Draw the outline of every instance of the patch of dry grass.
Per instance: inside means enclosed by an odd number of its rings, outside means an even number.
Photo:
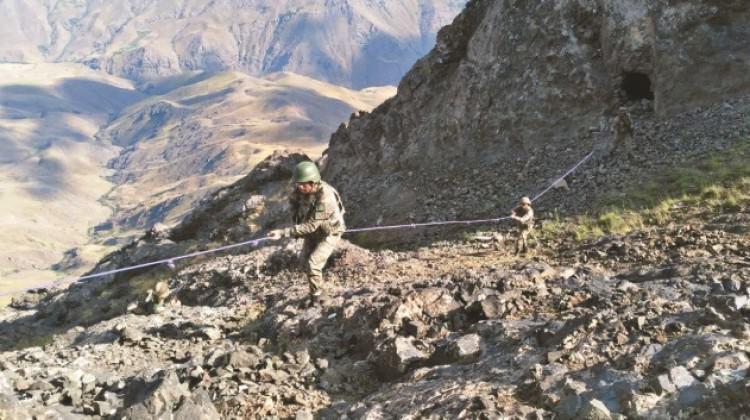
[[[543,222],[541,235],[548,238],[569,235],[578,240],[585,240],[608,234],[623,234],[649,226],[659,225],[671,222],[684,208],[697,207],[713,212],[736,211],[750,202],[750,145],[743,143],[725,152],[718,152],[655,176],[649,181],[627,189],[615,199],[605,200],[600,210],[590,214],[564,219],[557,218]]]

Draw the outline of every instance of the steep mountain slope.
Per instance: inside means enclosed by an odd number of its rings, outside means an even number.
[[[598,160],[615,145],[614,118],[619,105],[627,107],[635,120],[655,116],[663,117],[750,91],[750,57],[745,47],[750,31],[750,4],[743,1],[590,1],[520,2],[472,0],[453,24],[440,31],[436,48],[416,64],[399,85],[398,95],[369,115],[355,117],[332,137],[324,173],[348,198],[351,217],[361,224],[496,214],[498,203],[509,203],[539,187],[596,147]],[[669,162],[670,153],[680,152],[679,141],[670,144],[648,132],[636,133],[635,138]],[[685,132],[685,139],[700,141],[717,133]],[[741,138],[742,132],[720,133],[731,139]],[[636,148],[634,154],[643,158],[654,157]],[[610,156],[615,161],[626,156],[621,153]],[[593,199],[602,191],[591,191]]]
[[[111,415],[144,418],[248,418],[274,416],[281,418],[516,418],[609,419],[738,417],[749,409],[750,291],[750,147],[745,140],[718,154],[705,154],[682,163],[682,169],[703,177],[700,190],[663,169],[652,172],[628,163],[642,178],[622,177],[617,181],[640,196],[643,189],[681,193],[678,199],[654,198],[668,205],[669,223],[651,220],[624,233],[603,235],[582,241],[564,231],[542,228],[532,256],[515,256],[504,226],[395,250],[365,250],[344,241],[327,271],[334,282],[327,299],[313,306],[303,305],[306,286],[296,260],[301,242],[274,243],[176,262],[176,268],[159,267],[82,282],[62,292],[38,291],[13,301],[18,311],[0,312],[0,413],[11,419],[51,412],[78,417]],[[149,261],[248,237],[247,219],[265,227],[284,222],[283,194],[293,167],[304,156],[277,154],[258,165],[249,175],[206,201],[185,223],[171,231],[156,230],[103,260],[98,271]],[[722,121],[737,121],[731,129],[750,129],[746,118],[750,97],[709,108],[703,115],[721,114]],[[150,314],[148,297],[159,280],[172,289],[165,312]],[[678,126],[689,131],[712,121],[693,117]],[[581,178],[596,169],[587,165]]]
[[[93,71],[81,65],[65,64],[0,64],[0,262],[0,289],[40,280],[49,274],[43,271],[59,260],[66,249],[81,246],[81,256],[91,263],[102,256],[103,250],[82,247],[88,242],[88,229],[110,217],[110,210],[97,200],[112,187],[105,177],[108,173],[105,168],[107,161],[116,156],[116,148],[95,138],[98,129],[121,109],[141,99],[143,95],[136,91],[130,82]]]
[[[0,61],[29,62],[51,61],[83,63],[129,79],[141,81],[196,70],[213,72],[239,70],[258,76],[281,71],[293,72],[336,84],[357,88],[395,84],[412,64],[433,45],[436,31],[451,20],[463,6],[466,0],[402,0],[385,2],[373,0],[236,0],[208,1],[133,0],[113,1],[89,0],[74,2],[39,0],[8,0],[0,3],[0,13],[7,21],[0,30]]]
[[[232,183],[247,173],[259,162],[276,149],[298,149],[314,157],[320,156],[331,133],[355,111],[369,111],[395,93],[395,87],[371,88],[360,91],[353,91],[289,73],[274,74],[265,79],[258,79],[239,73],[226,73],[184,85],[164,95],[153,96],[125,110],[99,134],[102,139],[124,149],[109,165],[115,172],[111,180],[117,185],[105,198],[116,211],[108,226],[101,226],[99,235],[104,237],[141,231],[159,222],[173,224],[193,208],[196,202],[218,188]]]

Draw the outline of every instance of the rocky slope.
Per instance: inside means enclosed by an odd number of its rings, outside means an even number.
[[[579,242],[568,236],[539,236],[534,257],[513,257],[504,227],[399,250],[370,251],[347,243],[335,254],[328,272],[336,282],[327,300],[312,307],[300,306],[307,288],[295,262],[300,243],[288,242],[178,263],[174,271],[165,267],[80,283],[63,292],[40,291],[15,300],[16,311],[5,311],[0,325],[1,411],[8,419],[40,415],[157,418],[387,418],[674,418],[737,417],[748,410],[750,240],[750,192],[744,179],[742,200],[717,212],[700,205],[674,212],[670,223]],[[247,237],[246,221],[272,225],[280,223],[283,189],[293,167],[304,156],[279,154],[260,164],[246,179],[214,196],[194,217],[173,231],[155,231],[103,261],[100,270],[173,255],[229,237]],[[161,314],[147,314],[146,291],[159,281],[167,281],[172,291],[170,302]]]
[[[339,85],[357,88],[395,84],[415,61],[432,47],[437,29],[450,22],[463,6],[466,0],[405,0],[384,2],[372,0],[251,0],[199,1],[131,0],[112,2],[92,0],[73,2],[42,0],[11,0],[0,3],[0,13],[7,22],[0,30],[0,61],[23,62],[79,62],[132,80],[143,81],[198,70],[213,72],[238,70],[257,76],[283,71],[292,72]]]
[[[327,157],[325,175],[340,188],[350,207],[352,219],[363,224],[451,218],[456,215],[489,215],[496,211],[492,204],[517,199],[520,194],[528,193],[596,147],[600,158],[614,144],[613,119],[619,106],[627,106],[638,120],[656,121],[634,135],[645,147],[673,151],[680,147],[660,141],[666,127],[659,128],[659,119],[749,92],[750,84],[748,52],[743,46],[747,39],[750,6],[747,2],[700,0],[669,2],[581,0],[524,3],[483,0],[473,0],[452,24],[440,31],[436,47],[411,70],[400,83],[398,95],[368,115],[354,117],[332,137]],[[717,133],[684,131],[682,136],[698,141],[700,136],[723,137]],[[731,131],[726,134],[736,139],[742,134]],[[652,136],[654,126],[659,135]]]

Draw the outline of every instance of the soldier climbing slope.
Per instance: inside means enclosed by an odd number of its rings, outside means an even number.
[[[323,269],[328,259],[336,247],[346,229],[344,219],[345,210],[338,193],[333,187],[322,181],[318,168],[313,162],[306,161],[298,164],[295,168],[293,176],[295,188],[290,197],[290,203],[292,218],[294,226],[269,232],[268,237],[275,240],[291,237],[298,238],[304,238],[302,261],[305,267],[310,291],[311,302],[319,299],[324,291]]]
[[[633,148],[633,125],[632,120],[626,107],[620,107],[617,114],[614,119],[613,124],[615,138],[612,151],[623,151],[629,154]]]
[[[527,242],[528,237],[533,228],[533,222],[534,214],[529,197],[522,197],[518,206],[512,211],[511,218],[517,222],[518,226],[515,253],[518,254],[521,252],[526,253],[528,249]]]

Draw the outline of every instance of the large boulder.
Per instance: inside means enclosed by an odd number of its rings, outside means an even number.
[[[124,402],[124,408],[118,412],[118,417],[133,419],[151,419],[155,420],[170,419],[188,420],[197,418],[204,419],[220,419],[219,415],[208,396],[203,392],[191,393],[185,385],[180,383],[176,374],[172,371],[161,371],[146,379],[137,379],[130,387],[130,391],[126,396]]]
[[[398,336],[380,345],[375,358],[376,373],[379,378],[383,380],[392,380],[401,376],[418,363],[427,360],[429,355],[416,347],[413,340],[405,337]]]

